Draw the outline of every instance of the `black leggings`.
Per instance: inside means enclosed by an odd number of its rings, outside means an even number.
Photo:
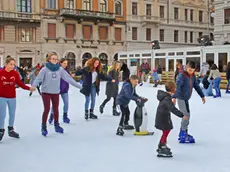
[[[120,108],[121,112],[122,112],[120,121],[119,126],[129,125],[128,124],[130,116],[130,111],[128,106],[125,107],[125,106],[120,105]]]
[[[102,106],[104,106],[110,101],[111,97],[106,96],[108,97],[103,101]],[[116,97],[113,97],[114,101],[113,102],[113,108],[116,108]]]

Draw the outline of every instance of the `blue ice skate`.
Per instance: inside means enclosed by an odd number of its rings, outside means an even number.
[[[42,135],[46,137],[48,133],[47,128],[45,124],[42,124],[41,131]]]
[[[193,136],[189,135],[186,131],[182,130],[181,129],[179,136],[178,141],[179,139],[179,143],[195,143],[195,138],[194,140]]]
[[[67,113],[64,113],[63,117],[63,121],[64,123],[68,123],[69,124],[70,123],[70,119],[68,118]]]
[[[55,123],[54,128],[55,126],[55,132],[60,133],[64,133],[64,129],[58,124],[60,123]]]

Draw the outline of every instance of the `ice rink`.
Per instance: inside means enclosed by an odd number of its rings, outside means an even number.
[[[21,89],[17,89],[17,110],[15,127],[21,138],[17,140],[10,138],[6,133],[0,145],[0,172],[230,172],[230,154],[228,148],[230,144],[230,95],[222,94],[222,98],[213,99],[212,97],[207,97],[207,103],[203,105],[201,99],[194,90],[190,102],[191,116],[191,123],[189,131],[196,139],[196,144],[179,144],[177,139],[181,120],[173,115],[174,128],[168,138],[168,145],[172,150],[174,157],[166,159],[160,159],[156,157],[156,150],[162,132],[154,129],[154,124],[156,109],[158,102],[156,98],[157,90],[162,88],[156,88],[146,85],[142,87],[137,87],[137,93],[149,99],[146,105],[149,117],[148,129],[156,133],[152,136],[134,136],[132,131],[127,131],[123,137],[117,136],[116,131],[120,117],[116,117],[112,116],[112,101],[107,104],[103,115],[99,114],[99,106],[105,98],[105,83],[101,83],[100,97],[97,97],[95,113],[100,118],[97,120],[84,121],[84,96],[80,93],[78,89],[71,87],[69,94],[70,100],[69,116],[71,120],[71,124],[62,124],[62,101],[60,98],[60,120],[61,126],[65,129],[64,134],[55,133],[53,125],[48,125],[48,135],[45,139],[40,132],[43,107],[41,98],[36,91],[32,97],[28,96],[29,92]],[[134,102],[130,103],[131,117],[130,123],[133,124],[133,112],[136,106]],[[5,125],[7,128],[8,122],[8,113]]]

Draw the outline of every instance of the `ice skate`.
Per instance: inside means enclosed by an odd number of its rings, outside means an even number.
[[[113,107],[113,116],[119,116],[120,114],[121,113],[117,112],[116,107]]]
[[[93,113],[93,109],[90,109],[90,114],[89,118],[92,119],[98,119],[98,117]]]
[[[64,123],[68,123],[69,124],[70,123],[70,119],[68,117],[67,113],[64,113],[63,117],[63,121]]]
[[[157,157],[173,157],[172,154],[171,149],[166,146],[168,145],[164,144],[159,144],[158,146],[157,153],[158,153]]]
[[[178,138],[180,144],[181,143],[195,143],[195,138],[194,140],[193,136],[190,135],[186,132],[188,131],[181,130],[179,136],[179,140]]]
[[[48,133],[46,124],[42,124],[41,131],[42,135],[46,137]]]
[[[16,138],[20,139],[18,138],[20,138],[18,133],[15,132],[13,127],[10,127],[9,125],[8,129],[8,133],[9,137]]]
[[[89,117],[88,110],[85,110],[85,118],[87,121]]]
[[[4,135],[5,131],[5,129],[0,129],[0,141],[1,141]]]
[[[99,109],[100,113],[103,114],[104,106],[102,104]]]
[[[130,125],[128,124],[130,123],[126,123],[125,125],[124,123],[124,130],[133,130],[134,128],[134,126]]]
[[[53,118],[54,114],[52,112],[50,115],[49,121],[48,119],[49,124],[52,124],[53,122]]]
[[[29,96],[32,96],[32,92],[30,92]]]
[[[58,124],[60,123],[56,123],[54,124],[55,130],[55,132],[60,133],[64,133],[64,129]]]
[[[120,125],[117,129],[116,135],[123,136],[124,134],[123,127],[121,126]]]

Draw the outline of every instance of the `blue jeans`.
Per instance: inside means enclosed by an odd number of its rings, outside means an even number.
[[[12,127],[14,126],[15,117],[16,107],[16,98],[4,98],[0,97],[0,129],[4,129],[4,126],[6,114],[6,108],[8,104],[9,118],[9,126]]]
[[[229,89],[230,84],[230,80],[229,79],[226,87],[226,91],[230,90]]]
[[[211,80],[208,82],[210,83],[208,88],[207,89],[203,88],[202,90],[205,96],[213,96],[212,87],[212,85],[213,81]]]
[[[63,109],[63,113],[68,113],[69,104],[69,100],[68,91],[67,93],[61,94],[60,94],[62,98],[64,104]],[[53,115],[53,108],[51,108],[51,112]]]
[[[221,78],[222,77],[216,77],[218,78],[214,79],[214,84],[213,88],[214,88],[216,92],[216,96],[221,96],[220,86]]]
[[[92,84],[90,96],[85,96],[86,99],[85,104],[85,110],[88,110],[90,101],[90,97],[91,99],[91,105],[90,109],[94,109],[95,105],[96,95],[96,85],[94,84]]]

